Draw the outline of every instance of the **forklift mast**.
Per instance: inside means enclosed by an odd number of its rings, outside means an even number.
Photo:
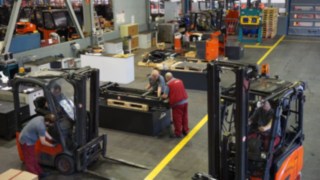
[[[236,155],[235,159],[236,165],[236,179],[246,179],[246,173],[248,168],[246,162],[247,157],[246,144],[246,138],[248,115],[246,109],[248,109],[248,99],[249,83],[248,79],[256,74],[255,66],[247,65],[236,64],[222,61],[216,61],[213,63],[209,63],[207,67],[208,73],[208,139],[209,173],[213,178],[222,179],[226,179],[226,177],[223,177],[225,173],[222,172],[223,168],[222,161],[220,154],[221,140],[221,126],[222,122],[221,118],[220,101],[221,100],[220,75],[221,70],[228,69],[234,72],[236,81],[235,84],[236,88],[236,97],[235,95],[236,108],[235,119],[238,119],[235,123],[236,133],[236,142],[242,142],[240,143],[236,143]]]

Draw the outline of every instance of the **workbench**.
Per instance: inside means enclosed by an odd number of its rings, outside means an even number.
[[[159,71],[164,77],[167,72],[171,72],[175,78],[181,79],[183,82],[186,89],[201,90],[207,91],[207,78],[206,63],[198,61],[193,61],[195,62],[189,61],[181,61],[170,66],[170,69],[166,70],[163,69]]]
[[[170,126],[171,120],[171,113],[168,102],[160,99],[154,94],[145,90],[131,88],[121,87],[115,83],[110,83],[100,86],[100,90],[99,115],[100,119],[99,121],[100,127],[114,129],[129,132],[153,136],[157,135],[165,129],[165,128]]]
[[[171,113],[170,109],[165,108],[156,110],[144,111],[119,107],[115,107],[107,105],[107,103],[102,99],[99,104],[100,127],[113,129],[123,131],[135,133],[152,136],[155,136],[161,133],[165,128],[170,126],[171,120]]]

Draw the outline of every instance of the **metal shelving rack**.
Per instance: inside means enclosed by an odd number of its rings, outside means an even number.
[[[291,3],[290,6],[290,16],[288,32],[289,35],[295,35],[314,36],[320,36],[320,4],[318,3]]]

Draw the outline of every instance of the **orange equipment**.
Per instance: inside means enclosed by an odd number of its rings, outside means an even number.
[[[261,68],[261,75],[265,76],[269,76],[270,74],[269,64],[263,64]]]
[[[218,39],[219,45],[218,49],[219,55],[220,56],[225,56],[225,47],[227,36],[228,35],[224,34],[220,31],[215,31],[217,32],[213,32],[211,35],[211,38],[214,39],[214,38]]]
[[[21,21],[19,22],[17,22],[16,31],[17,34],[25,34],[32,33],[36,31],[36,25],[33,24],[33,23]]]
[[[208,61],[213,61],[217,59],[218,59],[219,55],[219,39],[217,38],[212,38],[206,41],[206,45],[205,60]]]
[[[225,22],[227,31],[227,34],[234,34],[232,35],[236,34],[239,20],[240,12],[237,10],[229,10],[225,18]]]
[[[174,47],[175,51],[179,53],[180,51],[181,53],[182,48],[182,44],[181,40],[182,36],[180,33],[176,33],[178,34],[175,34],[174,39]]]

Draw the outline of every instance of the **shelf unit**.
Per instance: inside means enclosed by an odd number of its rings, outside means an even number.
[[[314,36],[320,36],[320,4],[316,3],[291,3],[290,6],[290,15],[288,33],[290,35],[295,35]]]

